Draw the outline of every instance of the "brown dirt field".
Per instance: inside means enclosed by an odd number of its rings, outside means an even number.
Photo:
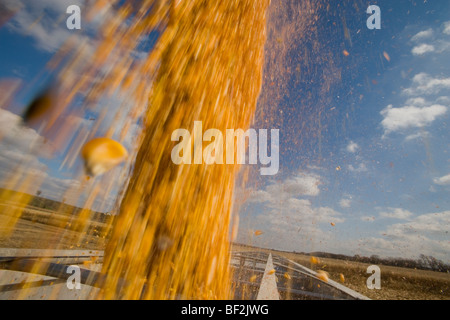
[[[326,258],[319,258],[320,263],[316,265],[310,264],[310,256],[296,253],[290,253],[264,249],[247,248],[239,245],[233,245],[233,250],[240,251],[261,251],[268,252],[279,255],[305,266],[313,270],[323,270],[329,273],[331,279],[340,283],[340,274],[344,274],[345,280],[344,285],[374,300],[450,300],[450,274],[446,273],[389,266],[379,265],[381,272],[381,289],[368,290],[366,282],[370,274],[366,273],[368,264],[342,260]]]
[[[0,247],[7,248],[23,248],[46,249],[77,249],[104,250],[106,243],[106,234],[109,230],[108,225],[98,222],[90,222],[88,233],[82,233],[71,228],[70,223],[71,216],[38,208],[26,208],[23,213],[21,218],[18,220],[12,233],[9,234],[5,227],[5,223],[10,217],[7,211],[10,206],[0,205]]]
[[[383,300],[450,300],[450,275],[446,273],[379,265],[381,272],[381,290],[369,290],[366,285],[366,280],[370,275],[365,272],[369,264],[326,258],[320,258],[319,265],[311,265],[309,255],[246,247],[237,245],[232,245],[233,250],[241,251],[245,250],[271,252],[285,257],[314,270],[323,270],[328,272],[331,279],[339,282],[339,274],[343,274],[345,278],[344,285],[372,299]],[[17,223],[14,232],[9,236],[5,236],[4,222],[9,218],[5,206],[0,205],[0,247],[9,248],[64,249],[78,249],[103,250],[106,246],[108,225],[97,222],[90,223],[91,229],[88,235],[72,230],[68,225],[70,217],[64,214],[51,212],[37,208],[27,208],[24,212],[23,217]]]

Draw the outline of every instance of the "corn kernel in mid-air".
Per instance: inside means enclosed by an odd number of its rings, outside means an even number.
[[[91,140],[84,145],[81,152],[82,157],[84,161],[86,171],[88,175],[95,176],[100,175],[111,169],[125,160],[128,155],[127,151],[120,143],[108,138],[96,138]]]
[[[313,264],[319,264],[320,262],[319,258],[312,256],[310,258],[310,262]]]
[[[274,274],[276,271],[277,270],[273,269],[267,272],[269,273],[266,274],[270,275]]]
[[[329,277],[327,272],[323,271],[324,270],[319,270],[316,275],[318,279],[319,279],[325,282],[328,282]]]
[[[255,236],[259,236],[263,234],[264,233],[260,230],[256,230],[254,233]]]
[[[27,107],[23,115],[23,119],[25,123],[35,123],[38,121],[42,120],[45,115],[49,113],[54,103],[54,98],[50,92],[51,91],[45,91],[34,98],[34,99]]]

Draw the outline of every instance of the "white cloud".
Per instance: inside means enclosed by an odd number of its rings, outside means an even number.
[[[430,28],[429,29],[422,31],[418,33],[411,38],[412,41],[422,41],[429,38],[433,36],[433,30],[434,29]]]
[[[81,0],[42,0],[38,1],[22,0],[6,0],[5,2],[7,6],[14,5],[21,5],[21,7],[28,7],[29,11],[48,10],[60,14],[65,15],[67,7],[71,5],[77,5],[81,7],[85,1]]]
[[[355,153],[359,148],[358,144],[352,141],[351,140],[346,149],[346,150],[351,153]]]
[[[42,162],[39,158],[49,158],[53,156],[54,151],[49,142],[48,142],[33,129],[25,126],[22,122],[21,117],[6,110],[0,109],[0,137],[3,137],[0,141],[0,183],[1,187],[14,187],[7,178],[12,173],[16,172],[20,178],[30,175],[35,183],[27,185],[29,190],[22,190],[33,194],[39,189],[41,189],[41,184],[48,186],[57,186],[65,183],[64,179],[49,177],[47,173],[48,169],[47,165]],[[46,194],[55,198],[61,189],[53,188]],[[25,170],[17,171],[15,170],[27,168]]]
[[[413,214],[409,211],[401,208],[389,208],[389,210],[388,211],[380,212],[380,216],[386,218],[398,219],[403,220],[409,219]]]
[[[450,106],[450,97],[444,96],[442,96],[437,99],[436,98],[436,103],[445,105]]]
[[[0,109],[0,134],[2,145],[2,152],[6,152],[6,150],[13,151],[18,151],[21,153],[27,153],[32,150],[37,153],[40,157],[50,157],[54,151],[51,145],[33,129],[25,126],[22,123],[22,118],[18,115],[3,109]]]
[[[426,95],[437,94],[442,90],[446,90],[450,89],[450,78],[435,78],[426,73],[419,73],[413,77],[412,81],[414,86],[403,90],[404,94],[412,96],[425,94]]]
[[[450,42],[445,40],[439,40],[437,41],[436,42],[436,53],[438,54],[442,54],[442,53],[450,51]]]
[[[352,200],[347,198],[344,198],[340,200],[339,205],[343,208],[349,208],[351,205]]]
[[[422,131],[420,132],[406,136],[405,141],[410,142],[408,141],[413,141],[419,139],[425,139],[429,137],[430,137],[430,133],[427,131]]]
[[[435,235],[445,235],[450,229],[450,211],[445,211],[438,213],[430,213],[418,216],[409,222],[396,224],[388,226],[388,234],[392,235],[411,234],[418,234],[430,236]]]
[[[252,243],[256,245],[269,245],[273,248],[282,248],[285,250],[297,250],[300,248],[304,249],[312,244],[311,239],[313,238],[325,246],[330,246],[335,245],[332,234],[321,228],[330,228],[330,223],[343,223],[345,220],[340,213],[329,207],[314,207],[310,200],[302,199],[290,198],[282,202],[276,201],[273,197],[270,202],[265,203],[264,211],[256,216],[251,218],[251,228],[264,231],[264,236],[253,239]],[[242,241],[249,241],[245,237],[247,233],[245,228],[241,228],[238,239]]]
[[[415,55],[423,55],[427,53],[433,52],[435,51],[435,47],[432,45],[424,44],[420,44],[422,45],[417,46],[412,49],[412,54]]]
[[[43,51],[54,52],[73,34],[65,27],[65,19],[61,20],[61,17],[65,18],[67,6],[76,5],[82,7],[84,1],[80,0],[47,0],[33,1],[17,0],[15,5],[20,5],[24,8],[18,11],[16,15],[11,20],[7,25],[8,29],[13,32],[32,37],[36,42],[36,46]],[[64,21],[59,25],[54,24],[56,21]]]
[[[444,28],[443,32],[448,35],[450,35],[450,21],[449,21],[445,23],[444,24]]]
[[[448,234],[450,231],[450,210],[438,213],[429,213],[418,216],[404,223],[399,223],[388,226],[386,230],[380,232],[384,238],[378,238],[374,237],[366,239],[361,239],[360,244],[363,248],[368,248],[365,250],[372,253],[379,253],[385,256],[390,256],[410,258],[419,258],[420,254],[431,255],[438,259],[444,260],[444,262],[449,262],[450,242],[448,242]]]
[[[421,128],[422,132],[409,132],[406,141],[412,141],[421,138],[425,138],[430,136],[429,132],[422,130],[427,126],[431,125],[435,120],[447,113],[450,100],[447,96],[437,96],[440,91],[450,89],[450,78],[443,78],[433,77],[426,73],[417,73],[412,80],[412,86],[403,90],[402,93],[408,97],[403,107],[395,108],[391,104],[380,112],[383,117],[381,124],[384,130],[384,137],[392,132],[403,131],[409,129],[414,129]]]
[[[450,48],[450,43],[447,39],[434,37],[435,33],[432,28],[425,30],[418,33],[410,39],[418,44],[412,49],[412,54],[417,56],[421,56],[429,53],[433,53],[440,54],[449,50]],[[450,34],[450,28],[447,21],[447,24],[444,24],[444,33]],[[424,43],[426,41],[430,42],[433,41],[433,45]]]
[[[356,173],[367,172],[368,170],[367,166],[363,163],[361,163],[356,167],[352,166],[354,165],[349,165],[348,168],[349,171],[352,172]]]
[[[285,225],[293,221],[303,222],[305,224],[308,222],[320,223],[339,222],[343,222],[344,220],[341,216],[341,214],[328,207],[319,207],[317,208],[313,207],[311,201],[304,199],[290,198],[284,202],[281,211],[280,210],[279,203],[273,202],[268,206],[272,209],[269,214],[263,215],[263,220],[269,221],[270,224],[281,225]]]
[[[272,198],[275,196],[278,200],[280,196],[284,198],[296,197],[305,196],[316,196],[320,194],[319,186],[321,183],[320,177],[316,174],[299,172],[296,176],[287,179],[283,181],[270,184],[266,187],[265,192],[269,194],[268,196]]]
[[[432,181],[436,184],[444,186],[445,185],[450,185],[450,174],[439,178],[436,178]]]
[[[319,166],[312,164],[308,164],[307,167],[308,170],[314,171],[318,171],[323,170],[323,168]]]
[[[321,230],[321,227],[330,227],[330,223],[341,223],[345,221],[342,214],[329,207],[315,207],[309,199],[300,198],[303,196],[314,196],[318,195],[320,191],[317,186],[320,185],[321,177],[317,175],[300,172],[295,177],[276,182],[269,185],[263,189],[253,192],[247,202],[257,204],[258,210],[258,214],[251,217],[251,228],[263,230],[265,235],[262,239],[270,239],[270,247],[280,247],[294,250],[299,248],[295,246],[307,245],[308,239],[314,236],[315,238],[319,237],[323,244],[330,239],[330,234]],[[239,238],[245,241],[246,230],[241,230],[239,234]],[[254,241],[264,241],[259,238]]]
[[[447,107],[440,105],[434,105],[427,107],[406,106],[401,108],[394,108],[390,105],[381,111],[381,114],[384,118],[381,123],[385,131],[385,135],[392,132],[410,128],[422,128],[429,125],[440,116],[444,115],[447,111]]]
[[[415,97],[417,98],[411,98],[406,101],[405,105],[409,106],[413,106],[420,107],[428,106],[429,104],[424,98],[420,97]]]

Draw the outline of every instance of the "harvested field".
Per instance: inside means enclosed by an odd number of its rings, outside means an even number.
[[[338,282],[340,281],[340,274],[344,274],[345,280],[344,285],[374,300],[450,300],[450,274],[439,272],[379,265],[381,272],[381,290],[368,290],[366,282],[370,274],[366,273],[369,264],[328,258],[319,258],[320,262],[316,265],[311,264],[309,255],[294,253],[290,253],[273,250],[263,249],[258,249],[237,245],[233,245],[233,250],[238,251],[250,250],[252,251],[259,250],[280,255],[314,270],[323,270],[329,273],[331,279]]]
[[[371,275],[366,272],[369,264],[351,261],[326,258],[320,258],[319,263],[315,265],[311,264],[309,255],[248,247],[235,244],[232,247],[234,251],[262,251],[277,254],[294,261],[314,270],[323,270],[329,273],[331,280],[340,281],[340,274],[344,274],[345,280],[344,285],[372,299],[380,300],[450,300],[450,275],[446,273],[431,271],[379,265],[381,272],[381,290],[369,290],[366,284],[367,278]],[[9,248],[24,248],[47,249],[48,244],[53,243],[57,249],[77,249],[104,250],[107,241],[108,223],[92,221],[90,226],[98,232],[89,232],[88,236],[80,237],[80,233],[66,226],[70,220],[70,216],[35,207],[26,208],[22,217],[16,224],[16,229],[10,237],[6,238],[3,221],[8,218],[8,205],[0,205],[0,247]]]
[[[21,248],[48,249],[50,243],[53,249],[78,249],[101,250],[105,248],[108,229],[108,224],[97,221],[91,221],[87,234],[81,234],[70,226],[71,215],[58,212],[58,213],[43,209],[34,207],[27,207],[24,211],[21,218],[17,222],[14,230],[11,235],[7,235],[7,230],[4,222],[11,217],[7,214],[12,205],[0,205],[0,247],[9,248]]]

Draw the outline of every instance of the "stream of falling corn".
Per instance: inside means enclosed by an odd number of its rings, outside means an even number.
[[[176,298],[207,298],[222,299],[230,297],[229,261],[229,229],[234,183],[237,167],[233,165],[174,165],[171,159],[171,150],[174,144],[169,134],[178,128],[188,128],[192,133],[194,120],[201,120],[204,128],[215,128],[223,132],[228,128],[248,128],[253,116],[262,81],[263,52],[266,2],[245,1],[193,1],[185,2],[171,11],[167,27],[161,38],[162,47],[161,62],[145,117],[146,127],[128,189],[124,197],[107,247],[103,270],[108,274],[104,292],[104,298],[151,299]],[[122,290],[118,288],[118,279],[125,279],[126,285]]]
[[[227,299],[232,297],[229,265],[230,253],[230,227],[235,179],[240,168],[236,165],[175,165],[171,160],[171,151],[176,143],[170,140],[174,129],[183,128],[193,132],[194,121],[202,121],[203,131],[213,128],[224,132],[230,128],[246,130],[251,125],[261,87],[263,71],[267,0],[206,1],[202,0],[177,1],[155,0],[115,2],[99,0],[91,2],[86,19],[93,20],[111,4],[115,4],[114,14],[104,14],[95,42],[69,38],[49,63],[47,68],[57,74],[51,86],[30,105],[24,116],[24,125],[34,125],[41,134],[49,139],[56,150],[67,150],[61,167],[73,167],[77,157],[83,156],[84,166],[77,178],[78,183],[66,189],[65,196],[87,193],[82,210],[71,209],[64,203],[44,221],[57,230],[38,244],[43,248],[64,248],[63,243],[71,240],[75,249],[95,241],[105,240],[105,256],[101,272],[107,277],[97,298],[106,299]],[[2,213],[1,237],[10,239],[17,235],[17,224],[22,219],[41,222],[38,214],[34,214],[29,205],[33,198],[31,190],[41,183],[44,176],[23,169],[28,165],[25,160],[12,171],[0,196],[1,203],[9,203],[7,214]],[[126,187],[117,204],[117,216],[104,223],[94,222],[93,211],[89,209],[94,202],[103,200],[117,183],[110,169],[125,160],[131,167],[131,173],[120,178]],[[118,110],[105,133],[98,139],[99,128],[108,117],[108,108],[97,106],[102,97],[110,97],[118,93],[127,101],[132,101],[132,108]],[[124,150],[121,145],[129,129],[142,118],[142,132],[134,139],[136,150]],[[157,33],[159,38],[144,59],[136,60],[133,55],[143,39]],[[95,109],[100,111],[90,131],[76,122],[86,110]],[[35,146],[29,154],[39,152]]]

